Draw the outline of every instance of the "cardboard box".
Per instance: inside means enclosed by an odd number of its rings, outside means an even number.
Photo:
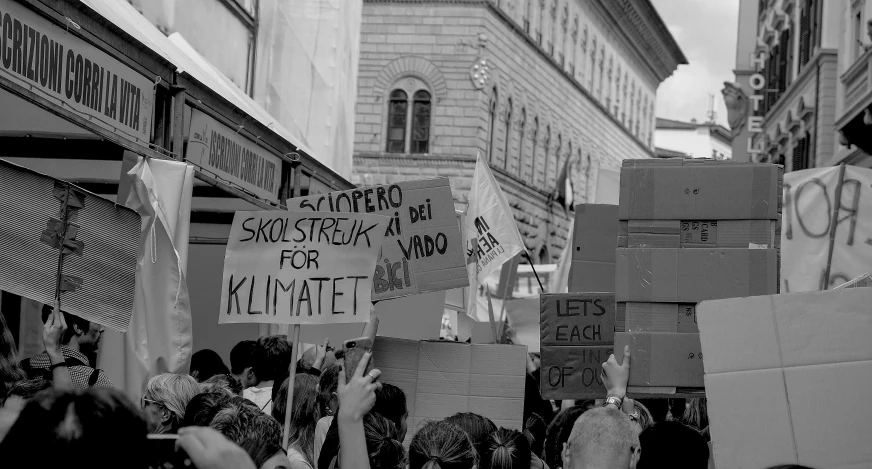
[[[599,376],[602,371],[602,363],[606,361],[613,352],[612,346],[547,346],[543,345],[541,351],[540,384],[540,390],[544,399],[575,399],[604,398],[606,390]]]
[[[662,387],[693,387],[700,388],[704,386],[703,373],[703,364],[699,334],[679,333],[638,333],[623,332],[615,334],[614,350],[623,350],[625,345],[629,345],[632,356],[632,363],[629,386]]]
[[[458,412],[474,412],[490,419],[498,426],[514,429],[521,429],[526,370],[526,347],[510,345],[475,345],[445,341],[418,341],[378,337],[373,348],[375,366],[383,372],[379,380],[398,386],[405,392],[409,411],[408,441],[422,423],[428,420],[442,419]]]
[[[740,163],[684,160],[677,159],[667,163],[655,163],[650,160],[624,160],[621,170],[619,216],[621,220],[648,220],[659,219],[674,220],[777,219],[780,212],[781,202],[781,183],[783,176],[783,167],[771,164]]]
[[[624,302],[616,304],[616,310],[621,310],[621,316],[624,320],[621,331],[632,332],[672,332],[697,333],[695,310],[696,305],[692,303],[652,303]]]
[[[774,249],[741,249],[729,248],[707,249],[640,249],[618,248],[616,262],[616,302],[648,302],[693,303],[705,300],[771,294],[778,292],[777,261],[778,251]]]
[[[630,220],[621,222],[618,247],[643,248],[747,248],[753,247],[776,248],[780,246],[779,222],[775,220]]]
[[[559,346],[578,345],[611,345],[614,341],[615,313],[615,298],[613,293],[570,293],[566,294],[543,294],[539,296],[540,306],[540,345],[555,345]]]
[[[697,308],[706,375],[705,380],[715,461],[718,468],[759,468],[777,464],[795,464],[823,468],[868,468],[872,463],[872,421],[869,410],[869,398],[872,387],[872,347],[869,339],[872,334],[872,289],[856,288],[703,302]]]
[[[580,204],[576,206],[573,240],[572,259],[569,277],[569,290],[576,292],[595,292],[599,291],[610,292],[614,291],[614,267],[615,261],[614,252],[618,230],[617,205]]]

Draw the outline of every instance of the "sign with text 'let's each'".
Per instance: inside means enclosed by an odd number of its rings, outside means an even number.
[[[371,302],[372,273],[389,218],[373,214],[341,214],[316,212],[292,213],[281,211],[238,211],[235,215],[227,246],[224,268],[219,323],[331,324],[368,321]]]
[[[448,177],[429,180],[410,181],[291,199],[287,200],[288,211],[296,212],[322,211],[337,213],[372,213],[389,217],[382,247],[372,275],[372,299],[380,300],[468,286],[469,282],[461,250],[462,242]]]
[[[253,142],[240,135],[236,131],[200,111],[195,109],[192,113],[190,128],[190,135],[186,153],[186,159],[223,180],[227,180],[257,196],[278,204],[278,196],[281,180],[281,160]]]
[[[0,36],[0,49],[2,56],[0,63],[0,75],[9,80],[54,103],[60,102],[65,107],[104,129],[132,140],[148,142],[151,133],[154,97],[154,88],[152,80],[140,74],[94,46],[81,39],[70,25],[59,26],[19,2],[11,0],[0,0],[0,22],[2,29]]]

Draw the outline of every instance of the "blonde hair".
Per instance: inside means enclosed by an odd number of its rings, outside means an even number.
[[[185,416],[185,408],[191,399],[200,393],[199,386],[195,379],[189,375],[185,374],[171,373],[165,373],[152,377],[147,383],[143,397],[159,403],[169,410],[173,416],[173,428],[177,427]]]

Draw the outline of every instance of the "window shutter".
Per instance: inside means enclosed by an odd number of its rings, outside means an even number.
[[[800,53],[799,66],[800,70],[809,60],[810,56],[810,39],[811,35],[810,30],[810,13],[809,6],[810,2],[807,2],[801,13],[800,22]]]
[[[797,171],[801,170],[806,169],[807,165],[806,151],[807,143],[806,137],[798,140],[793,150],[792,167],[792,171]]]
[[[776,103],[786,88],[787,79],[787,59],[789,52],[789,29],[784,29],[780,35],[779,43],[778,74],[778,86],[777,84],[778,93],[775,99]]]
[[[795,57],[793,42],[793,38],[792,29],[785,30],[787,34],[786,36],[787,40],[785,44],[786,44],[787,48],[786,73],[785,84],[785,89],[789,86],[792,81],[793,76],[793,65]]]

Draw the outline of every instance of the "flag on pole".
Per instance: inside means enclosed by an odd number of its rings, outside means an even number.
[[[523,242],[510,207],[502,191],[496,181],[488,165],[479,152],[469,197],[469,205],[466,216],[465,231],[468,274],[470,279],[470,287],[473,291],[480,285],[487,285],[488,276],[525,249]],[[475,319],[475,301],[468,301],[467,314]]]
[[[565,245],[558,260],[556,269],[551,275],[549,279],[548,291],[552,293],[568,293],[568,278],[572,260],[572,251],[574,231],[574,217],[571,217],[570,224]]]

